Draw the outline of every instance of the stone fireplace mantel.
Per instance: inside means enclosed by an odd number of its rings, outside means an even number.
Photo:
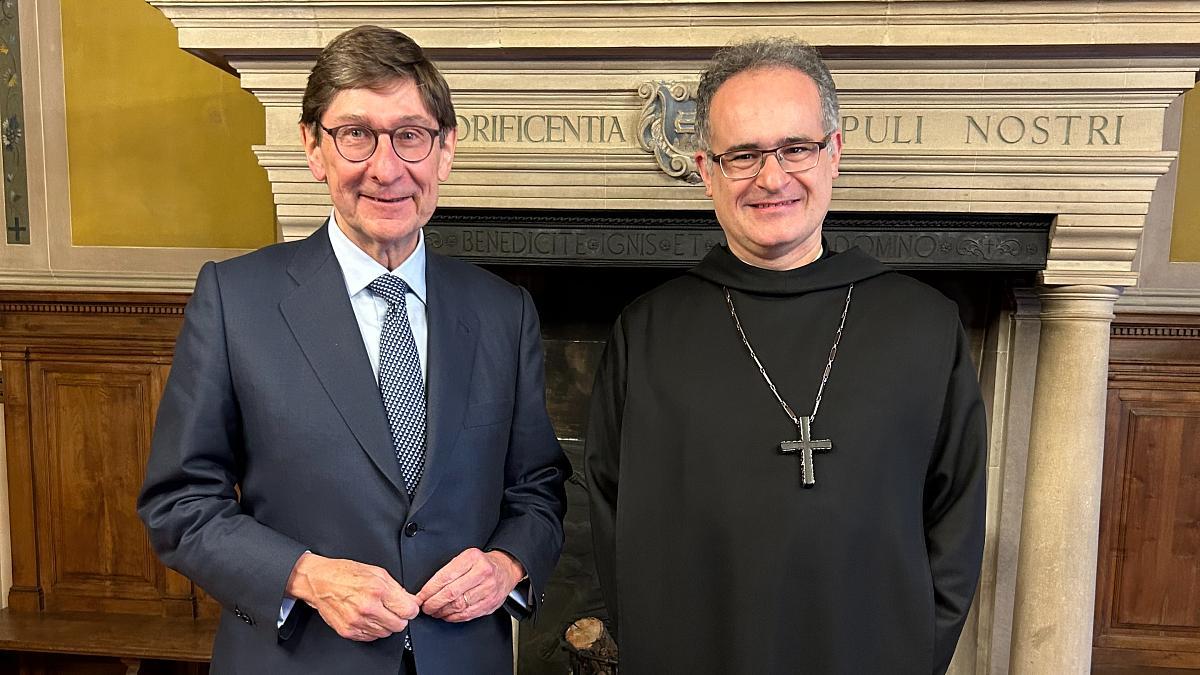
[[[1109,324],[1119,289],[1137,284],[1134,262],[1153,192],[1177,156],[1177,130],[1168,123],[1167,106],[1195,85],[1200,64],[1200,4],[1193,0],[803,0],[790,2],[633,0],[413,1],[355,0],[146,0],[174,22],[182,48],[235,73],[266,108],[266,141],[254,149],[271,182],[282,239],[310,234],[329,215],[329,194],[308,174],[297,131],[302,90],[317,51],[341,31],[369,22],[411,34],[438,62],[453,89],[461,136],[452,176],[441,192],[446,220],[430,223],[431,247],[485,262],[526,255],[503,242],[569,231],[583,247],[554,249],[541,265],[619,264],[585,242],[643,227],[711,247],[715,231],[679,214],[712,214],[703,189],[687,179],[686,150],[689,139],[688,95],[711,51],[741,37],[795,35],[819,47],[829,63],[840,94],[845,150],[832,206],[831,231],[851,217],[872,237],[890,227],[871,220],[971,222],[1041,223],[1037,251],[1037,292],[1016,290],[990,330],[980,366],[991,422],[987,548],[979,601],[960,646],[952,673],[1088,673],[1090,663]],[[465,227],[494,235],[496,253],[463,250]],[[680,265],[697,252],[667,247],[636,264]],[[567,210],[586,215],[554,223]],[[622,214],[630,221],[613,225],[606,218]]]
[[[373,23],[404,29],[437,57],[455,93],[461,138],[455,170],[440,202],[447,207],[626,209],[707,209],[702,188],[664,172],[652,153],[639,145],[638,126],[646,101],[638,93],[643,83],[691,83],[710,50],[743,35],[796,34],[823,48],[840,89],[846,145],[842,176],[835,185],[834,211],[1040,214],[1054,217],[1043,283],[1127,286],[1137,282],[1132,265],[1151,192],[1175,157],[1174,140],[1164,138],[1163,119],[1169,102],[1194,85],[1200,62],[1200,6],[1185,0],[1117,2],[912,2],[904,1],[790,2],[460,2],[149,0],[177,25],[181,47],[234,71],[267,108],[267,143],[255,149],[272,182],[283,239],[311,232],[328,214],[328,198],[307,173],[296,130],[301,92],[314,55],[325,42],[352,25]]]
[[[879,48],[950,46],[1066,46],[1131,45],[1162,53],[1154,47],[1196,46],[1200,10],[1186,0],[851,0],[803,0],[787,2],[755,0],[513,0],[497,2],[474,0],[148,0],[163,11],[179,29],[182,48],[215,53],[314,50],[348,28],[365,23],[403,27],[425,46],[449,49],[711,48],[726,44],[732,36],[751,32],[761,35],[804,35],[814,44]]]

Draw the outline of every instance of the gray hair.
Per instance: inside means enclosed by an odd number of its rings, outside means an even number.
[[[733,44],[718,51],[702,73],[697,92],[696,121],[698,148],[708,148],[711,137],[710,108],[715,93],[728,79],[743,72],[767,68],[790,68],[810,77],[816,85],[821,102],[822,121],[825,133],[831,133],[840,127],[839,105],[833,78],[816,49],[802,41],[781,37],[755,40]]]

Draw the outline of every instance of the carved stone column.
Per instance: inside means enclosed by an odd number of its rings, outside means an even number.
[[[1105,403],[1110,326],[1119,289],[1106,286],[1079,286],[1050,287],[1042,291],[1042,322],[1030,436],[1014,616],[1010,672],[1017,675],[1072,674],[1086,675],[1090,670],[1102,470]]]

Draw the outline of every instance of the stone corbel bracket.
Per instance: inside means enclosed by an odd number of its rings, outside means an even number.
[[[653,154],[658,165],[667,175],[694,184],[702,182],[692,153],[695,146],[696,119],[695,84],[663,81],[647,81],[639,86],[638,96],[645,101],[639,122],[638,139],[642,149]]]

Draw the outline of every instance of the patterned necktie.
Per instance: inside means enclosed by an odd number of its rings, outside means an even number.
[[[372,281],[368,287],[373,293],[387,301],[388,307],[381,331],[379,357],[379,386],[389,420],[395,453],[401,467],[408,496],[413,495],[422,475],[425,458],[426,407],[424,383],[421,374],[419,357],[406,310],[406,293],[409,287],[400,277],[385,273]]]

